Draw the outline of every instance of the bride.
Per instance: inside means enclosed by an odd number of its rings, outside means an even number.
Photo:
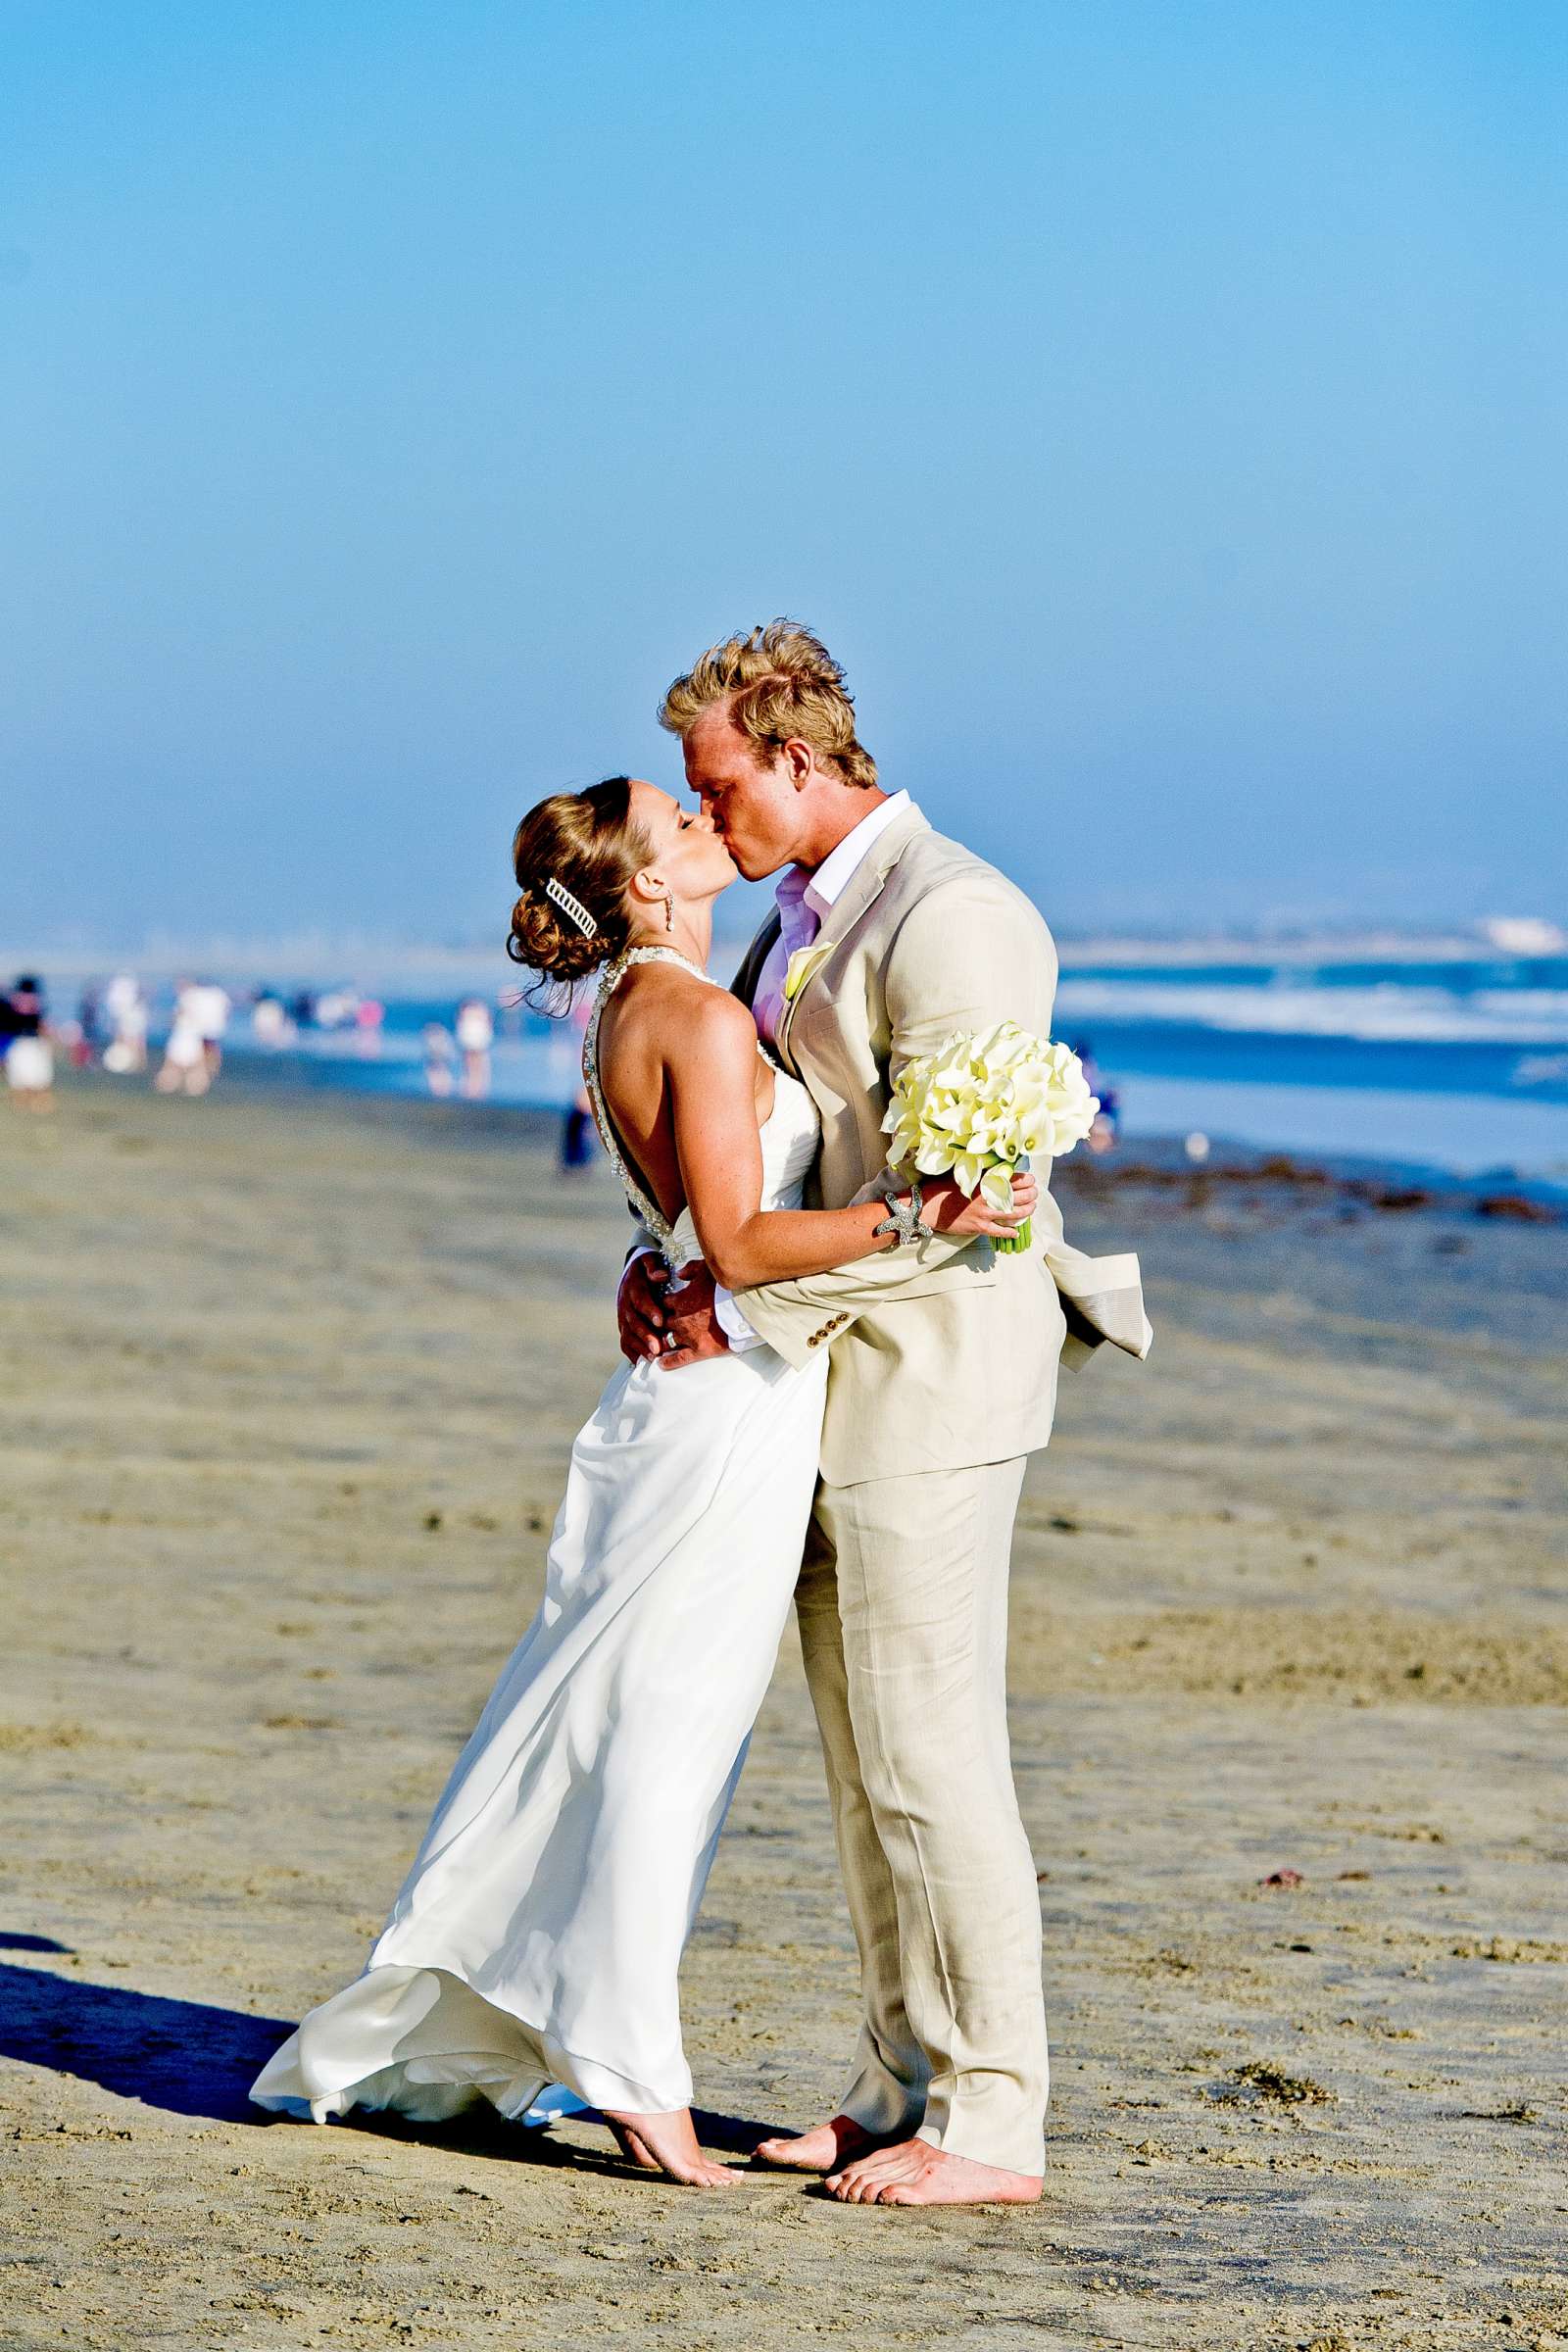
[[[796,1584],[817,1471],[828,1351],[801,1372],[760,1344],[669,1372],[665,1361],[621,1362],[574,1444],[538,1613],[506,1666],[455,1769],[364,1974],[308,2015],[252,2085],[258,2104],[325,2121],[358,2105],[439,2121],[482,2095],[507,2117],[520,2117],[555,2083],[603,2116],[635,2165],[705,2187],[740,2178],[699,2149],[680,2026],[676,1978]],[[737,870],[710,821],[648,783],[620,777],[539,804],[517,828],[511,955],[553,982],[570,984],[605,966],[584,1042],[584,1072],[607,1152],[672,1271],[701,1258],[731,1289],[808,1276],[901,1245],[884,1200],[827,1211],[800,1206],[818,1135],[808,1091],[764,1056],[749,1011],[706,973],[713,904]],[[1011,1211],[997,1213],[948,1181],[925,1189],[925,1222],[953,1236],[1008,1233],[1034,1205],[1033,1179],[1016,1178]]]

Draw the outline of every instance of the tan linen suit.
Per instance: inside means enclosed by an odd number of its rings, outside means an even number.
[[[1036,1876],[1013,1790],[1005,1715],[1006,1589],[1013,1520],[1027,1453],[1050,1437],[1058,1360],[1081,1361],[1104,1338],[1141,1356],[1150,1343],[1135,1256],[1092,1260],[1065,1243],[1056,1204],[1043,1192],[1030,1254],[1012,1257],[939,1237],[820,1276],[745,1291],[738,1303],[759,1334],[795,1364],[832,1347],[820,1483],[797,1601],[806,1665],[823,1742],[842,1864],[860,1956],[865,2019],[845,2111],[874,2132],[913,2132],[955,2153],[1032,2175],[1043,2170],[1048,2069]],[[1007,1017],[1049,1036],[1057,962],[1037,909],[1005,878],[910,810],[887,827],[824,919],[808,977],[784,1011],[779,1055],[808,1086],[824,1135],[812,1200],[831,1207],[873,1195],[887,1163],[881,1119],[899,1067],[948,1037]],[[749,1004],[778,927],[770,917],[734,984]]]

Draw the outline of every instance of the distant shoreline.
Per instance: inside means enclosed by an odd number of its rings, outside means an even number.
[[[1466,1176],[1414,1158],[1247,1143],[1217,1133],[1207,1138],[1207,1158],[1192,1160],[1183,1135],[1140,1134],[1125,1140],[1111,1154],[1094,1158],[1081,1150],[1056,1166],[1053,1187],[1061,1193],[1112,1191],[1121,1187],[1189,1188],[1196,1196],[1260,1189],[1340,1207],[1482,1217],[1521,1223],[1568,1224],[1568,1185],[1507,1167]],[[214,1095],[255,1095],[285,1106],[291,1097],[303,1112],[327,1103],[378,1121],[438,1115],[447,1131],[469,1132],[475,1141],[511,1129],[533,1143],[560,1131],[560,1104],[491,1100],[472,1102],[411,1091],[364,1091],[341,1084],[337,1065],[300,1054],[267,1054],[240,1048],[227,1053]],[[147,1080],[120,1079],[94,1070],[65,1073],[62,1087],[107,1100],[147,1094]]]
[[[1330,942],[1335,959],[1310,960],[1305,942],[1282,943],[1272,959],[1240,941],[1188,941],[1159,962],[1152,949],[1122,939],[1063,946],[1054,1033],[1093,1058],[1096,1091],[1116,1098],[1125,1151],[1198,1131],[1231,1148],[1379,1168],[1403,1181],[1515,1186],[1540,1199],[1568,1198],[1568,956],[1510,956],[1430,934],[1397,942],[1398,959],[1350,960],[1350,941]],[[228,963],[187,961],[188,975],[221,979],[236,999],[227,1046],[231,1071],[360,1095],[424,1096],[426,1053],[450,1054],[455,1006],[464,996],[484,997],[494,1009],[493,1098],[560,1114],[576,1088],[576,1042],[569,1026],[540,1019],[525,1003],[530,974],[497,956],[465,965],[449,952],[425,950],[396,972],[338,966],[326,990],[273,960],[249,979]],[[260,1044],[244,1006],[261,993],[313,999],[285,1046]],[[86,984],[55,970],[44,981],[65,1044]],[[168,1032],[173,990],[146,974],[154,1052]],[[714,977],[728,974],[734,942],[715,948]],[[357,1019],[362,995],[372,997],[366,1028]],[[1361,956],[1385,941],[1358,940]]]
[[[402,943],[307,935],[261,942],[219,938],[183,943],[156,939],[139,949],[71,946],[0,947],[0,983],[12,971],[28,970],[58,985],[124,969],[154,981],[196,972],[283,987],[334,985],[350,974],[363,987],[424,978],[461,988],[472,981],[493,986],[510,977],[523,985],[529,976],[508,960],[500,944]],[[1506,943],[1455,927],[1427,932],[1372,927],[1360,931],[1240,935],[1233,932],[1184,934],[1078,933],[1053,926],[1063,971],[1093,965],[1247,966],[1259,964],[1326,968],[1366,963],[1492,966],[1551,959],[1568,953],[1568,934],[1544,924],[1537,941]],[[732,931],[721,928],[715,940],[714,967],[732,969],[751,935],[750,926]]]

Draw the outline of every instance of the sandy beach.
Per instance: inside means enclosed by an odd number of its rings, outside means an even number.
[[[76,1081],[50,1117],[0,1116],[0,1356],[7,1401],[0,1726],[8,1804],[0,1855],[0,2343],[8,2347],[735,2347],[769,2352],[815,2342],[1195,2352],[1568,2348],[1568,1794],[1565,1790],[1568,1226],[1375,1200],[1312,1182],[1162,1179],[1074,1167],[1059,1185],[1075,1240],[1143,1251],[1158,1344],[1148,1367],[1104,1360],[1064,1384],[1056,1439],[1031,1465],[1015,1559],[1011,1675],[1015,1767],[1039,1870],[1055,2071],[1046,2201],[1036,2210],[928,2214],[849,2211],[778,2174],[708,2196],[633,2177],[597,2128],[305,2129],[246,2109],[250,2077],[301,2011],[357,1973],[457,1748],[533,1604],[569,1440],[609,1369],[625,1213],[607,1171],[564,1187],[548,1123],[525,1114],[226,1085],[203,1102]],[[710,2145],[731,2151],[830,2108],[854,2034],[855,1978],[813,1724],[789,1637],[684,1977],[688,2038]]]

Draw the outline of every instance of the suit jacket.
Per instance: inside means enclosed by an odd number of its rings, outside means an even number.
[[[761,1286],[738,1295],[741,1308],[760,1335],[798,1367],[823,1345],[832,1348],[821,1474],[832,1485],[1005,1460],[1046,1445],[1053,1422],[1058,1362],[1081,1363],[1105,1340],[1142,1358],[1152,1341],[1135,1254],[1092,1259],[1066,1243],[1045,1166],[1031,1252],[998,1256],[988,1242],[933,1237],[818,1276]],[[1052,937],[1032,903],[998,871],[907,810],[879,837],[820,927],[809,975],[785,1008],[777,1043],[780,1060],[808,1086],[822,1119],[822,1146],[808,1203],[835,1207],[876,1196],[886,1173],[887,1138],[880,1125],[897,1070],[957,1031],[975,1032],[1004,1017],[1049,1037],[1057,967]],[[733,987],[749,1005],[779,927],[775,910],[755,939]]]

